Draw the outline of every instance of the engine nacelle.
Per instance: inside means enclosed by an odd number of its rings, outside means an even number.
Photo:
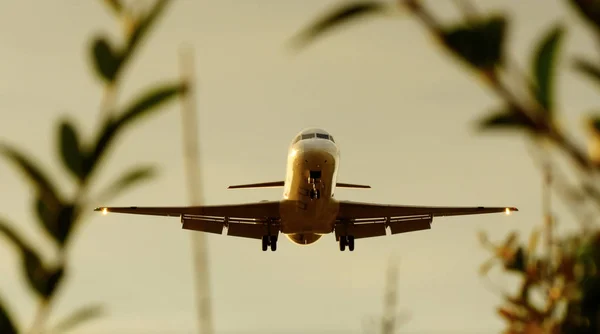
[[[322,235],[316,234],[308,233],[306,234],[287,234],[286,237],[290,240],[296,244],[302,245],[306,245],[314,243],[320,239]]]

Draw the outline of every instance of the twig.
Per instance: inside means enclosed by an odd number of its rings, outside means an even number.
[[[548,114],[539,106],[532,107],[528,108],[522,105],[514,95],[499,78],[496,71],[484,74],[489,80],[485,81],[495,93],[517,112],[533,122],[537,125],[538,129],[542,132],[568,154],[579,168],[589,174],[596,171],[596,167],[578,147],[574,143],[558,130],[551,120],[542,115]],[[404,4],[415,14],[432,34],[443,41],[443,30],[438,22],[435,18],[425,7],[415,0],[403,0]]]
[[[578,209],[578,205],[584,205],[586,198],[583,191],[572,185],[567,181],[567,177],[562,173],[558,167],[555,164],[552,168],[552,186],[557,194],[567,205],[567,207],[571,212],[584,228],[589,225],[589,214],[596,215],[592,213],[587,214],[581,213]],[[536,152],[538,148],[531,145],[529,148],[528,152],[533,162],[538,168],[543,169],[544,167],[544,159]]]
[[[189,85],[188,93],[184,98],[182,102],[182,118],[184,146],[184,154],[187,178],[188,192],[192,205],[200,205],[202,201],[201,184],[201,180],[199,164],[200,155],[198,145],[197,110],[193,93],[195,90],[193,58],[193,54],[191,49],[182,49],[180,56],[180,61],[181,73],[185,82]],[[191,233],[196,282],[196,292],[198,312],[198,322],[200,333],[205,334],[213,334],[212,313],[210,299],[210,290],[208,266],[208,253],[205,235],[202,233]]]

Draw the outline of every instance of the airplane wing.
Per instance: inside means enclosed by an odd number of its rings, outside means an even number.
[[[386,228],[389,227],[391,234],[395,234],[430,229],[434,217],[469,215],[483,214],[518,211],[516,207],[444,207],[412,206],[377,204],[346,201],[339,201],[339,211],[335,229],[336,239],[339,239],[339,235],[350,234],[357,238],[366,238],[386,235]]]
[[[224,227],[227,227],[227,235],[248,238],[259,239],[268,234],[275,235],[279,232],[280,214],[280,201],[263,201],[255,203],[224,205],[170,207],[99,207],[94,210],[105,214],[112,213],[159,216],[180,217],[183,229],[193,230],[217,234],[222,234]]]

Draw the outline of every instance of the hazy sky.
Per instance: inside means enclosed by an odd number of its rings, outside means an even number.
[[[177,50],[183,42],[194,46],[201,85],[198,95],[206,204],[234,203],[281,198],[281,189],[227,191],[230,184],[283,180],[287,146],[296,133],[306,127],[319,126],[331,132],[342,149],[340,181],[371,184],[372,190],[339,190],[339,198],[393,204],[518,206],[522,211],[514,216],[495,215],[436,219],[431,231],[357,241],[355,252],[340,252],[332,234],[309,247],[300,247],[283,238],[276,253],[260,251],[260,241],[209,235],[211,283],[217,333],[360,333],[364,318],[381,315],[388,257],[393,253],[400,255],[399,307],[413,316],[402,331],[430,333],[455,332],[494,333],[504,327],[494,308],[502,301],[476,272],[489,255],[479,244],[475,233],[481,228],[500,240],[512,229],[527,232],[540,221],[539,178],[519,137],[474,135],[473,122],[499,102],[436,46],[415,21],[401,17],[374,19],[329,36],[295,57],[284,49],[285,43],[299,29],[336,1],[262,0],[179,0],[172,6],[129,69],[121,101],[154,82],[178,77]],[[14,0],[0,2],[0,111],[0,140],[8,140],[31,154],[61,181],[63,192],[72,189],[71,180],[63,173],[57,155],[55,121],[66,114],[88,132],[96,125],[102,84],[91,76],[88,47],[91,36],[101,31],[117,36],[119,27],[99,1],[62,0],[58,1]],[[112,215],[106,217],[92,214],[76,238],[71,257],[70,277],[57,305],[53,319],[87,302],[103,302],[111,314],[81,329],[77,333],[193,333],[195,326],[189,232],[181,230],[177,219]],[[160,177],[103,205],[188,205],[183,163],[179,106],[175,104],[159,116],[147,120],[120,139],[94,189],[116,178],[120,170],[140,162],[160,165]],[[477,0],[483,9],[507,9],[515,20],[509,28],[510,53],[527,67],[531,48],[542,30],[559,18],[571,22],[563,55],[590,54],[590,36],[565,8],[566,1]],[[1,162],[0,167],[0,212],[40,247],[50,250],[31,214],[31,193],[13,167]],[[14,250],[3,242],[0,246],[0,290],[21,323],[30,324],[35,308],[34,298],[22,281]],[[568,126],[579,129],[582,111],[587,113],[598,99],[593,87],[565,68],[559,79],[564,120]],[[437,12],[455,15],[452,1],[439,1]],[[515,281],[510,277],[494,275],[494,283],[504,285]],[[569,229],[570,216],[563,214],[561,222]]]

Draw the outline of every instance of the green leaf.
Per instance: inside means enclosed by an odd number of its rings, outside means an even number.
[[[116,51],[104,37],[96,37],[93,42],[92,48],[92,52],[94,60],[94,67],[97,72],[108,84],[112,84],[115,80],[119,71],[122,67],[123,57],[120,52]]]
[[[442,38],[446,46],[456,54],[461,59],[473,67],[484,70],[490,70],[498,66],[502,66],[504,61],[504,50],[505,36],[507,21],[504,16],[492,16],[486,19],[477,19],[471,20],[467,23],[444,29],[442,33]]]
[[[508,270],[515,271],[523,273],[526,272],[526,263],[525,252],[523,248],[518,246],[517,251],[512,259],[506,263],[505,264],[505,268]]]
[[[123,5],[120,0],[105,0],[105,2],[109,8],[118,14],[122,12],[124,8]]]
[[[292,41],[297,47],[301,47],[330,31],[341,26],[341,25],[360,18],[366,17],[367,15],[378,14],[382,13],[389,9],[388,5],[377,1],[356,1],[352,3],[347,3],[331,10],[321,18],[315,21],[299,33]]]
[[[35,208],[38,218],[42,223],[47,231],[59,245],[64,245],[67,241],[69,237],[76,220],[76,209],[74,205],[70,204],[61,204],[55,208],[51,208],[39,197],[35,199]]]
[[[0,154],[4,155],[8,160],[16,165],[24,174],[44,199],[54,204],[59,202],[59,196],[53,185],[45,174],[36,165],[32,160],[12,147],[7,144],[0,144]]]
[[[84,322],[89,321],[104,315],[104,307],[95,303],[94,305],[90,305],[77,309],[67,317],[61,321],[54,328],[53,332],[60,333],[64,333],[69,331],[73,329]]]
[[[49,299],[55,290],[63,276],[64,272],[63,268],[51,269],[47,269],[39,256],[31,249],[23,253],[25,270],[30,284],[42,299]]]
[[[8,160],[16,165],[34,187],[38,201],[43,202],[45,209],[49,212],[59,212],[63,206],[62,201],[57,191],[46,175],[40,170],[32,160],[12,147],[6,144],[0,144],[0,154],[4,155]],[[49,223],[43,219],[41,221],[46,231],[52,236],[58,236],[57,232],[54,228],[55,225]]]
[[[1,297],[0,300],[0,333],[5,334],[17,334],[18,332],[17,328],[15,324],[12,319],[12,317],[6,306],[5,306],[3,301]]]
[[[592,117],[590,120],[591,125],[594,131],[598,134],[600,134],[600,117],[596,116],[597,117]]]
[[[38,294],[41,298],[48,299],[54,291],[63,275],[63,268],[49,269],[46,268],[37,252],[26,242],[4,221],[0,221],[0,234],[2,234],[17,247],[22,256],[23,266],[29,284]]]
[[[122,175],[103,191],[99,197],[98,202],[107,201],[116,196],[127,188],[135,184],[145,180],[149,179],[155,175],[155,169],[151,166],[142,166],[138,167],[135,167],[126,172]]]
[[[600,1],[594,0],[568,0],[577,10],[579,14],[583,16],[588,24],[597,31],[596,33],[600,34]]]
[[[533,69],[535,81],[535,89],[534,93],[538,101],[544,108],[547,112],[552,113],[554,108],[554,81],[558,48],[559,48],[564,32],[562,25],[555,25],[544,37],[537,46],[533,61]]]
[[[151,112],[161,110],[157,108],[177,96],[186,92],[188,87],[184,84],[178,83],[176,84],[162,85],[151,90],[137,99],[129,106],[125,110],[118,118],[109,118],[102,128],[93,150],[86,165],[90,169],[86,171],[89,174],[94,170],[109,147],[118,134],[127,126],[131,124],[136,120],[151,114]]]
[[[80,141],[74,125],[67,120],[63,120],[59,127],[59,147],[63,164],[79,181],[83,181],[85,179],[85,175],[83,167],[83,163],[85,159],[85,153],[82,149]]]
[[[574,68],[578,71],[588,76],[592,79],[594,79],[597,84],[600,84],[600,66],[596,65],[593,64],[586,60],[580,59],[576,59],[574,63]]]
[[[525,130],[535,132],[537,128],[535,123],[534,123],[523,115],[515,111],[509,111],[502,111],[494,113],[491,115],[484,118],[478,122],[480,130],[495,130],[499,129],[510,130]]]

